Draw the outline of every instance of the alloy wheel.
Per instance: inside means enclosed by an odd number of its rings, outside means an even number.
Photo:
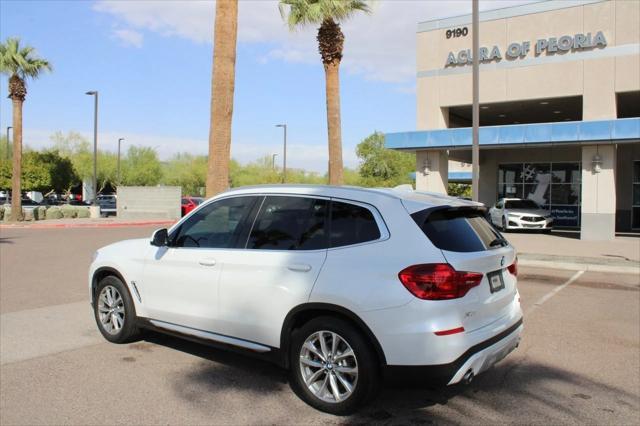
[[[323,330],[311,334],[305,341],[300,351],[299,366],[305,384],[311,393],[320,400],[330,403],[338,403],[344,401],[352,395],[357,385],[358,377],[358,366],[357,359],[353,350],[347,341],[335,332]]]
[[[108,285],[101,290],[98,299],[98,313],[100,322],[104,330],[108,333],[112,335],[118,334],[124,325],[125,315],[124,301],[119,291],[114,286]]]

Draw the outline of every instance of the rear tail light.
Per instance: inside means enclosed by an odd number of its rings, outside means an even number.
[[[401,282],[413,295],[421,299],[428,300],[446,300],[460,298],[464,296],[472,288],[480,284],[483,277],[483,273],[456,271],[450,264],[422,264],[420,265],[414,265],[404,269],[398,275]]]
[[[512,264],[507,268],[510,273],[515,276],[519,275],[518,274],[518,261],[517,257],[516,257],[513,264]]]

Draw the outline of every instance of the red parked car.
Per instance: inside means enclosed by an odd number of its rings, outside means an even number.
[[[204,199],[200,197],[182,197],[181,202],[181,211],[183,217],[194,209],[200,204],[204,201]]]

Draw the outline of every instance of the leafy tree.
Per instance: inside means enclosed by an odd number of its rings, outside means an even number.
[[[58,151],[61,155],[70,159],[73,165],[75,172],[80,180],[91,178],[93,174],[93,152],[89,141],[79,133],[71,131],[66,134],[59,131],[50,136],[50,138],[54,145],[54,149]]]
[[[470,184],[454,183],[450,182],[448,185],[448,189],[447,191],[448,195],[453,196],[467,197],[471,198],[471,190],[472,188]]]
[[[0,161],[6,161],[11,158],[12,144],[10,140],[8,147],[7,144],[7,140],[6,136],[0,136]]]
[[[361,161],[359,172],[361,179],[360,183],[364,186],[376,187],[379,186],[390,187],[402,184],[412,183],[412,179],[408,175],[415,170],[415,155],[398,151],[387,149],[384,146],[384,134],[375,132],[358,144],[356,151],[357,155]]]
[[[208,197],[212,196],[227,189],[229,185],[230,151],[235,79],[238,0],[218,0],[216,4],[214,31],[214,51],[213,60],[209,144],[208,170],[206,182],[206,192]]]
[[[203,195],[202,190],[205,186],[206,175],[207,171],[207,156],[197,156],[187,153],[177,153],[170,160],[163,164],[163,184],[177,186],[181,186],[183,195]]]
[[[26,82],[27,78],[37,79],[42,72],[52,70],[51,64],[47,61],[36,56],[34,47],[28,46],[21,47],[19,38],[8,38],[5,43],[0,43],[0,73],[10,76],[8,87],[9,97],[12,101],[13,126],[13,156],[12,179],[12,206],[10,220],[15,221],[20,219],[22,215],[21,197],[22,155],[22,107],[27,93]]]
[[[122,184],[130,186],[150,186],[157,185],[160,181],[162,177],[161,165],[156,152],[153,148],[145,147],[130,146],[124,159],[121,164],[122,170]]]
[[[40,191],[45,193],[51,190],[62,191],[71,186],[77,181],[77,177],[74,171],[71,161],[67,158],[60,156],[56,150],[39,152],[37,151],[25,151],[22,161],[22,177],[21,175],[22,188],[26,191]],[[10,163],[5,160],[0,160],[0,188],[5,189],[11,187],[11,170]]]
[[[366,1],[360,0],[280,0],[279,6],[281,15],[285,19],[292,30],[297,27],[309,25],[319,25],[317,39],[325,73],[329,155],[329,185],[341,185],[344,179],[343,174],[340,105],[339,82],[339,66],[343,55],[344,35],[341,30],[339,22],[347,19],[358,12],[370,13],[370,8]]]

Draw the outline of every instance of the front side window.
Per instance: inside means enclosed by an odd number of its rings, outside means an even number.
[[[364,207],[348,203],[333,201],[331,208],[331,230],[330,241],[331,247],[338,247],[362,243],[376,240],[380,238],[381,234],[375,219],[371,211]]]
[[[267,196],[264,201],[249,237],[247,244],[247,249],[278,250],[314,250],[327,248],[327,235],[325,227],[328,200],[287,196]]]
[[[255,201],[256,197],[247,196],[231,198],[220,200],[205,206],[188,218],[170,237],[172,247],[231,248],[235,246],[235,238],[239,231],[239,225],[244,217],[248,214]]]

